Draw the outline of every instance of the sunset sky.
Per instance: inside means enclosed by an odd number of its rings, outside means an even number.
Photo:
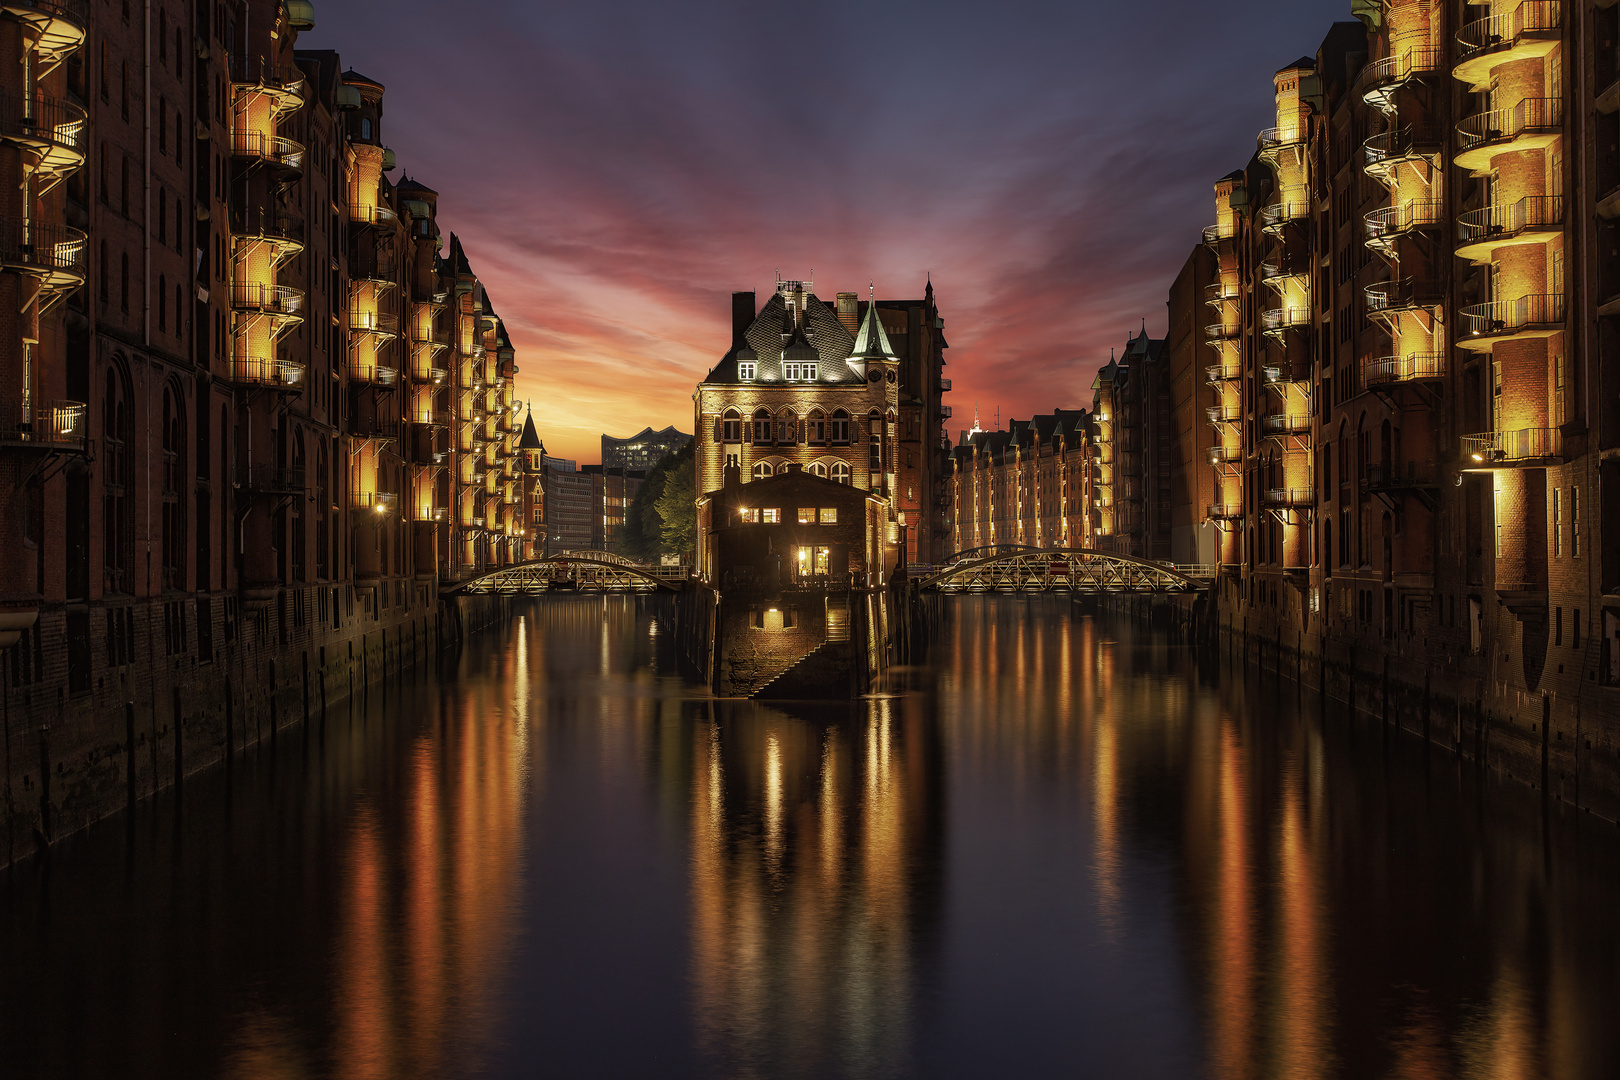
[[[776,277],[811,277],[822,298],[875,281],[880,298],[919,297],[931,272],[951,348],[946,353],[952,440],[978,407],[985,422],[1089,403],[1093,372],[1144,320],[1155,337],[1164,333],[1166,289],[1213,213],[1212,181],[1249,160],[1257,132],[1271,123],[1270,74],[1317,47],[1334,19],[1349,20],[1349,0],[1067,2],[755,3],[726,0],[678,4],[615,0],[565,6],[508,0],[476,0],[451,7],[414,0],[326,0],[299,47],[337,49],[345,64],[386,85],[382,133],[406,174],[438,190],[441,228],[458,233],[517,345],[518,385],[552,454],[599,461],[599,436],[673,424],[691,431],[693,386],[729,345],[729,292],[755,288],[765,301]]]

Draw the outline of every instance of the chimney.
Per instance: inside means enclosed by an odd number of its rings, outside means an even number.
[[[853,292],[838,292],[836,298],[836,310],[839,321],[845,328],[852,332],[858,332],[859,325],[858,310],[858,294]]]
[[[736,292],[732,293],[733,350],[746,345],[746,331],[755,318],[755,292]]]

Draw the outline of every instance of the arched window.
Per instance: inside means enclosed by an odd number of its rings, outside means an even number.
[[[873,410],[868,414],[869,448],[869,467],[874,472],[882,472],[884,459],[884,427],[882,419],[877,410]]]
[[[807,442],[811,445],[822,445],[826,444],[827,426],[825,415],[821,409],[817,408],[811,411],[808,417],[806,430]],[[824,467],[821,475],[825,474]]]
[[[372,125],[369,118],[362,117],[360,123],[360,139],[368,141],[372,138]]]
[[[772,424],[770,414],[765,408],[761,407],[754,412],[753,419],[753,443],[758,444],[770,444],[772,435]]]
[[[167,295],[167,284],[166,275],[159,274],[158,291],[159,302],[157,306],[157,313],[158,331],[167,332],[167,306],[165,302]],[[167,205],[165,201],[162,205]]]
[[[785,445],[795,445],[798,441],[798,431],[797,418],[791,410],[785,410],[777,417],[777,443]]]
[[[831,440],[833,444],[846,445],[850,443],[850,416],[844,409],[838,409],[832,414],[831,429]]]
[[[825,463],[819,460],[811,463],[808,467],[808,471],[812,474],[825,479],[829,473]]]
[[[742,442],[742,421],[741,414],[735,409],[727,409],[723,415],[722,426],[722,440],[726,442]]]
[[[757,463],[753,466],[752,475],[753,479],[757,480],[770,478],[773,474],[773,470],[771,464],[765,460]]]
[[[127,488],[129,481],[129,461],[128,446],[130,409],[129,388],[119,365],[108,368],[103,405],[103,436],[100,457],[104,496],[103,516],[104,532],[103,562],[106,589],[113,592],[130,592],[131,527]]]
[[[834,463],[831,469],[831,479],[839,483],[850,485],[852,482],[851,470],[849,464],[839,461]]]

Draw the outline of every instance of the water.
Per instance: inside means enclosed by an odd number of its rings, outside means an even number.
[[[1289,684],[1198,668],[1184,649],[1122,622],[1078,616],[1060,598],[953,598],[929,663],[903,677],[921,690],[837,707],[713,703],[677,676],[657,602],[586,597],[534,603],[510,632],[473,641],[453,672],[417,674],[279,739],[278,745],[138,812],[59,845],[49,861],[0,876],[0,1074],[21,1076],[420,1077],[1620,1077],[1620,832],[1509,784],[1476,782],[1468,766],[1369,721],[1321,714]]]

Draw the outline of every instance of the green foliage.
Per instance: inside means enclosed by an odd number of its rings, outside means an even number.
[[[620,548],[624,555],[641,562],[654,562],[664,552],[681,553],[695,547],[695,503],[693,473],[693,446],[689,441],[684,447],[665,456],[650,471],[638,489],[627,512]],[[687,533],[691,538],[684,549],[666,547],[664,536],[665,521],[659,505],[670,477],[684,470],[687,490],[685,517],[689,522]],[[678,507],[673,501],[668,510],[678,520],[680,516]]]
[[[657,512],[661,522],[661,553],[676,554],[689,557],[695,553],[696,531],[694,462],[688,443],[688,451],[683,459],[666,477],[656,504]]]

